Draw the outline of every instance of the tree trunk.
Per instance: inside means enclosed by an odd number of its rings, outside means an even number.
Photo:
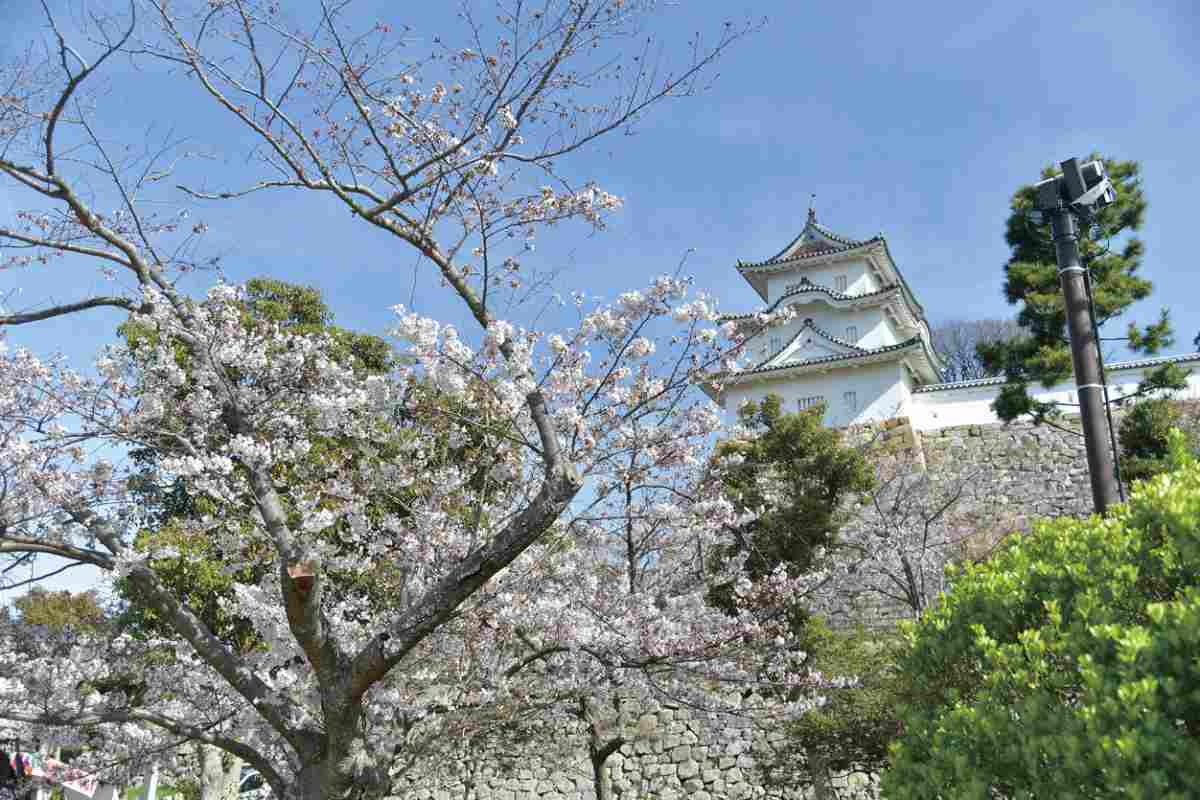
[[[592,766],[594,787],[597,800],[611,800],[612,789],[610,781],[606,780],[606,770],[607,754],[593,750],[590,758]]]

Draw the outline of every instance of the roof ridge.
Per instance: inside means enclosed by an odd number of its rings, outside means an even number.
[[[839,234],[817,222],[815,210],[810,207],[805,225],[797,235],[780,251],[774,256],[761,263],[768,263],[778,261],[799,242],[803,239],[810,230],[814,230],[824,238],[845,246],[858,246],[871,240],[860,240]]]
[[[1104,368],[1108,371],[1118,371],[1172,363],[1181,363],[1193,361],[1200,361],[1200,352],[1192,352],[1171,356],[1163,356],[1144,359],[1137,359],[1111,363]],[[930,384],[915,389],[916,392],[929,392],[965,388],[972,388],[988,385],[999,385],[1005,383],[1006,378],[1002,376],[972,379],[968,380]]]
[[[772,313],[779,304],[792,297],[813,292],[823,293],[836,300],[855,300],[873,297],[900,289],[899,284],[889,284],[877,289],[853,295],[837,291],[823,285],[814,283],[805,276],[801,278],[801,284],[808,284],[787,291],[768,307],[760,311],[741,314],[721,315],[720,319],[725,320],[747,318],[762,313]]]
[[[812,251],[793,255],[789,257],[783,257],[791,245],[779,254],[769,259],[758,262],[745,262],[739,261],[735,267],[740,270],[787,263],[793,261],[798,261],[851,251],[855,249],[871,245],[883,241],[883,237],[877,236],[870,239],[841,244],[837,246],[817,251]]]

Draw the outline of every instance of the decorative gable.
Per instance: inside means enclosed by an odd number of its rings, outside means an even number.
[[[800,329],[780,350],[758,364],[755,368],[790,366],[816,359],[823,359],[833,356],[840,356],[860,354],[866,351],[817,327],[811,319],[806,319]]]

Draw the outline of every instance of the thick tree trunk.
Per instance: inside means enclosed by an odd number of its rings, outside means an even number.
[[[591,761],[593,772],[594,787],[597,800],[611,800],[611,784],[606,778],[606,771],[605,767],[607,760],[607,756],[596,753],[594,750],[591,755]]]

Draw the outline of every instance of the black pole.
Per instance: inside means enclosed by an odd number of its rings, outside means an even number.
[[[1068,208],[1060,207],[1046,212],[1050,220],[1056,252],[1060,281],[1065,303],[1076,385],[1095,510],[1102,515],[1118,500],[1113,458],[1110,448],[1105,411],[1103,379],[1100,366],[1098,343],[1092,326],[1085,282],[1085,271],[1080,262],[1078,247],[1078,226],[1073,214]]]

